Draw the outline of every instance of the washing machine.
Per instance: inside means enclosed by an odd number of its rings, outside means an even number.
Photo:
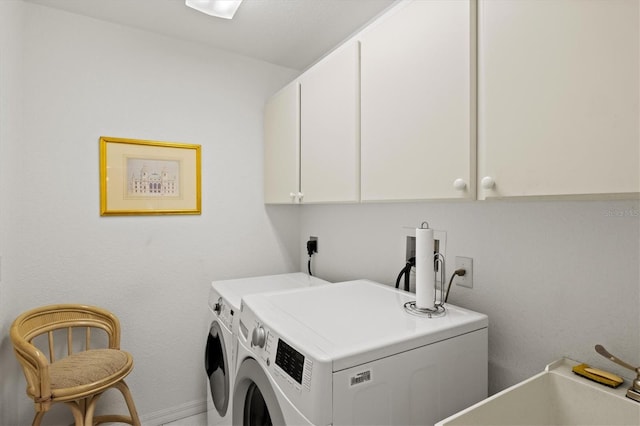
[[[253,293],[295,289],[327,284],[328,282],[303,273],[284,274],[218,281],[212,282],[208,301],[211,317],[206,340],[204,365],[207,381],[207,425],[231,425],[231,404],[235,373],[235,356],[237,344],[238,314],[242,297]]]
[[[416,299],[413,295],[366,279],[326,286],[268,294],[249,295],[243,298],[239,324],[237,361],[232,407],[233,425],[430,425],[487,397],[488,353],[488,319],[486,315],[447,304],[443,315],[428,317],[408,312],[404,305]]]
[[[207,379],[207,419],[208,425],[231,425],[231,401],[234,376],[234,350],[236,339],[232,333],[234,310],[228,301],[224,300],[216,289],[212,287],[209,297],[209,307],[213,317],[208,331],[205,349],[205,371]]]

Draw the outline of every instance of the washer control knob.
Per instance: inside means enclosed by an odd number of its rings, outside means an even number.
[[[214,312],[219,315],[221,313],[222,307],[222,298],[220,297],[213,307]]]
[[[266,333],[263,327],[261,326],[257,326],[257,327],[253,329],[251,341],[251,345],[254,346],[261,347],[259,348],[264,348],[266,340]]]

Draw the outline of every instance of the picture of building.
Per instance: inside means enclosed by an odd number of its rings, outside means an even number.
[[[175,197],[180,195],[178,180],[179,161],[170,161],[139,159],[127,159],[127,175],[129,176],[127,192],[129,196],[158,197]]]

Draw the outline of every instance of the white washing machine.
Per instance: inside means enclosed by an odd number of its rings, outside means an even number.
[[[430,425],[487,397],[488,347],[488,316],[447,304],[445,316],[429,318],[405,312],[404,304],[416,299],[412,294],[369,281],[360,280],[319,287],[268,294],[249,295],[243,298],[239,328],[236,376],[233,400],[233,425]]]
[[[208,302],[212,317],[207,336],[204,362],[207,381],[207,425],[231,425],[231,408],[232,394],[235,375],[235,356],[237,344],[238,314],[242,297],[249,294],[281,290],[296,289],[329,283],[328,282],[303,273],[283,274],[212,282]]]
[[[234,371],[235,367],[232,363],[236,339],[233,335],[232,328],[235,311],[229,303],[223,299],[218,291],[212,287],[209,298],[209,307],[213,317],[208,331],[205,352],[205,371],[207,379],[207,425],[231,425],[231,403],[233,382],[235,376]]]

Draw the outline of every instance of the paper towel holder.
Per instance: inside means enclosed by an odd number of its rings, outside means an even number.
[[[440,303],[437,302],[437,294],[438,290],[437,285],[437,280],[433,280],[434,285],[433,302],[432,307],[419,307],[417,304],[417,300],[406,302],[404,305],[404,309],[409,313],[413,315],[429,318],[443,316],[446,312],[444,305],[445,296],[444,291],[444,286],[441,283],[440,293]],[[434,277],[438,270],[442,276],[439,282],[444,283],[444,269],[445,258],[439,251],[435,251],[435,247],[430,250],[434,250],[433,258],[434,266]],[[421,224],[419,229],[423,229],[431,230],[428,222],[424,220]]]
[[[441,283],[440,292],[440,302],[438,303],[436,298],[437,292],[437,279],[434,282],[435,287],[434,298],[434,308],[418,308],[415,301],[409,301],[404,304],[404,309],[409,313],[417,316],[430,318],[443,316],[447,313],[444,304],[445,296],[444,285]],[[445,258],[441,253],[434,253],[434,262],[438,264],[441,277],[440,282],[444,284],[445,274],[444,270]],[[423,222],[422,226],[427,222]],[[426,228],[428,230],[428,223]]]

